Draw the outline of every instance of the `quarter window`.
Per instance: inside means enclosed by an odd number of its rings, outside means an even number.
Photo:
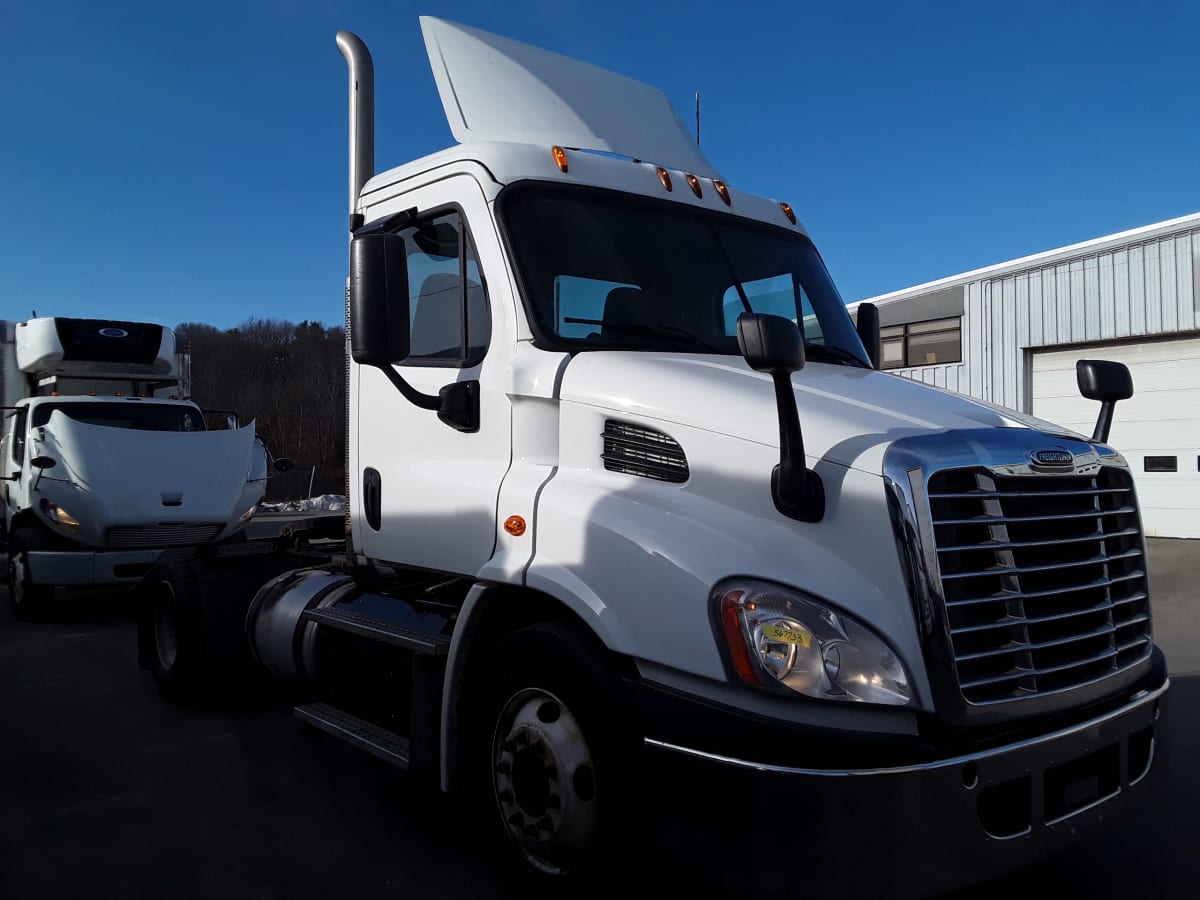
[[[882,348],[882,368],[889,369],[962,362],[961,333],[961,318],[957,317],[883,327],[880,331]]]

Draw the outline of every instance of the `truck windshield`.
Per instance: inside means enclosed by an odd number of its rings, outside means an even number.
[[[866,353],[841,299],[812,243],[804,235],[736,217],[615,192],[547,185],[524,185],[512,188],[502,197],[501,212],[520,275],[533,328],[539,343],[566,350],[615,349],[737,354],[736,320],[743,311],[764,312],[786,317],[800,325],[810,360],[867,367]]]
[[[52,413],[57,410],[72,419],[82,423],[137,430],[182,432],[205,431],[205,424],[201,412],[193,407],[161,404],[151,404],[127,401],[110,403],[62,402],[42,404],[35,407],[31,417],[31,427],[43,426],[48,422]]]

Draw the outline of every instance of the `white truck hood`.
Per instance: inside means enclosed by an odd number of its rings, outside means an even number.
[[[1029,428],[1082,440],[1082,436],[1056,425],[902,377],[849,366],[809,363],[793,379],[806,453],[810,461],[822,458],[877,475],[882,473],[884,453],[891,442],[904,437],[952,429]],[[561,400],[594,406],[637,417],[677,423],[776,447],[780,444],[774,388],[770,376],[753,371],[740,356],[607,352],[578,353],[568,365],[561,388]]]
[[[102,545],[104,530],[115,525],[148,527],[179,523],[222,525],[221,534],[228,533],[247,509],[262,499],[266,483],[265,451],[256,443],[254,423],[236,429],[199,432],[168,432],[135,430],[82,423],[56,411],[44,427],[46,438],[36,450],[58,459],[59,465],[44,472],[37,491],[70,511],[85,527],[89,544]]]

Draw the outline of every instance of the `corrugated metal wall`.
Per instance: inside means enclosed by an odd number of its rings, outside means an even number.
[[[1005,273],[968,283],[962,323],[963,363],[890,370],[923,382],[1029,412],[1025,349],[1197,330],[1200,326],[1200,226],[1194,223],[1180,231]],[[894,301],[901,304],[922,294]]]

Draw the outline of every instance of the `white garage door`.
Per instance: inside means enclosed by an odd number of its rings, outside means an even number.
[[[1145,532],[1151,536],[1200,538],[1200,337],[1062,350],[1034,352],[1032,360],[1032,414],[1091,436],[1100,405],[1079,396],[1074,365],[1079,358],[1107,359],[1125,363],[1132,373],[1134,397],[1117,405],[1109,442],[1127,457],[1135,477]]]

